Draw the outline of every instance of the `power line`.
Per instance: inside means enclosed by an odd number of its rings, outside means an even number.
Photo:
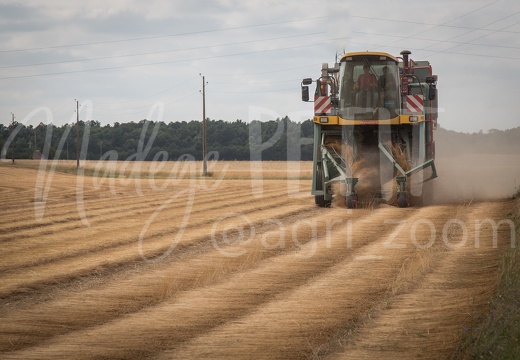
[[[448,50],[451,50],[466,44],[470,44],[474,41],[490,35],[518,24],[519,23],[515,23],[515,24],[507,26],[501,29],[492,31],[492,32],[481,36],[475,39],[470,40],[466,42],[463,42],[454,46],[443,51],[437,51],[429,56],[433,56],[440,53],[448,52]],[[477,31],[484,30],[483,28],[488,26],[502,21],[506,19],[514,16],[520,13],[519,11],[512,14],[499,19],[493,21],[485,25]],[[448,41],[467,35],[478,30],[471,30],[465,33],[450,38]],[[426,46],[418,50],[425,50],[434,46],[434,44]],[[447,41],[439,41],[436,45]]]
[[[245,73],[229,73],[225,74],[221,73],[219,74],[213,73],[207,75],[218,76],[227,76],[225,77],[232,76],[238,76],[257,75],[268,74],[280,72],[285,72],[289,71],[302,69],[311,67],[315,67],[318,65],[316,64],[310,64],[305,66],[289,68],[281,69],[270,71],[255,72]],[[319,65],[321,66],[321,62]]]
[[[452,47],[448,49],[442,51],[438,51],[432,54],[429,55],[432,56],[433,56],[437,54],[442,53],[448,52],[448,50],[451,50],[461,46],[462,45],[466,44],[470,44],[471,46],[471,41],[474,41],[490,35],[496,32],[498,32],[498,30],[490,34],[486,34],[479,37],[475,39],[473,39],[465,43],[460,44]],[[507,26],[502,29],[505,29],[514,26],[520,23],[520,22],[515,23],[515,24]],[[497,56],[492,56],[495,57],[499,57]],[[424,49],[419,49],[422,50]]]
[[[141,53],[133,54],[109,56],[86,59],[79,59],[66,61],[43,63],[4,66],[0,68],[11,68],[32,66],[49,65],[77,62],[90,61],[125,57],[149,55],[206,48],[206,45],[201,47],[197,47],[182,49],[177,49],[166,51]],[[141,64],[102,68],[96,69],[88,69],[65,72],[58,72],[52,73],[4,77],[0,79],[7,79],[55,75],[88,71],[106,70],[115,69],[138,66],[161,64],[162,63],[151,63],[147,64]],[[236,45],[245,43],[267,41],[293,37],[314,35],[320,33],[311,33],[309,34],[301,34],[267,39],[263,39],[245,42],[241,42],[213,45],[217,47],[222,46]],[[463,15],[459,16],[444,23],[435,25],[437,27],[443,26],[454,27],[446,24],[461,18],[496,3],[500,0],[494,2],[481,7]],[[246,27],[264,26],[268,25],[311,20],[323,18],[322,16],[315,18],[294,20],[265,24],[251,25]],[[359,16],[352,17],[375,19],[398,22],[414,23],[409,21],[374,18]],[[503,31],[505,29],[491,30],[479,28],[458,27],[476,30],[492,31],[492,33]],[[233,29],[244,28],[243,26],[213,31],[221,31]],[[69,45],[73,46],[97,44],[98,43],[90,43],[86,44],[81,44]],[[500,19],[484,26],[488,26],[501,20]],[[243,54],[231,54],[226,56],[235,56]],[[189,61],[198,59],[177,60],[180,61]],[[162,35],[157,37],[173,36],[175,35]],[[120,41],[130,41],[135,39],[125,39]],[[175,34],[177,36],[193,33]],[[418,24],[433,25],[424,23],[415,23]],[[439,42],[449,42],[447,41],[435,40]],[[430,29],[420,32],[421,33],[431,30]],[[137,39],[147,39],[151,37],[149,37]],[[511,17],[518,13],[506,17]],[[403,38],[413,38],[412,36]],[[178,61],[169,61],[173,63]],[[391,45],[386,43],[386,46]],[[32,50],[30,49],[22,49],[25,50]],[[201,32],[210,32],[208,31]]]
[[[276,89],[272,90],[254,91],[229,91],[215,90],[214,92],[219,94],[221,93],[232,94],[241,94],[260,93],[271,93],[287,91],[294,91],[295,89],[295,87],[290,87],[292,88]],[[212,93],[214,91],[208,91]]]
[[[299,82],[302,80],[300,79],[291,79],[289,80],[284,80],[265,82],[257,82],[253,83],[239,82],[212,82],[212,84],[225,85],[263,85],[280,83],[295,82]]]
[[[59,75],[106,70],[112,70],[135,67],[141,67],[145,66],[158,65],[199,60],[205,60],[219,58],[248,55],[286,50],[291,50],[308,47],[321,46],[326,42],[329,42],[333,40],[327,40],[322,42],[313,44],[303,45],[290,47],[280,48],[238,53],[218,55],[211,56],[176,60],[165,61],[141,64],[108,67],[100,68],[76,70],[58,72],[27,75],[0,77],[0,80],[15,79]]]
[[[493,32],[495,31],[505,33],[516,34],[520,33],[520,31],[513,31],[495,30],[489,29],[479,28],[464,26],[449,25],[419,22],[404,20],[398,20],[394,19],[382,18],[362,16],[357,16],[351,15],[352,18],[358,18],[371,20],[375,20],[392,22],[409,24],[422,25],[435,26],[440,27],[455,28],[460,29],[479,30]]]
[[[399,35],[394,35],[377,33],[365,32],[356,32],[351,33],[357,34],[370,35],[388,37],[395,37],[400,39],[398,41],[406,39],[426,41],[430,41],[440,43],[449,43],[463,45],[468,45],[488,47],[510,49],[520,49],[520,47],[514,46],[499,45],[478,43],[473,43],[476,39],[471,40],[471,42],[466,41],[466,42],[459,41],[445,40],[435,39],[416,37],[406,37]],[[392,42],[392,43],[386,45],[390,45],[396,42]],[[491,34],[486,34],[489,35]]]
[[[494,4],[503,1],[501,0],[497,0],[493,2],[492,2],[474,10],[457,17],[453,19],[443,23],[444,24],[458,20],[469,15],[479,11]]]
[[[446,25],[450,22],[454,21],[490,6],[500,1],[498,0],[486,5],[441,24],[430,24],[408,21],[373,18],[374,19],[398,22],[419,24],[424,25],[435,25],[434,27],[405,37],[400,37],[400,39],[381,46],[386,47],[404,39],[419,39],[414,37],[419,34],[424,33],[438,27],[451,27],[471,30],[463,34],[455,36],[446,40],[427,40],[430,41],[436,41],[436,45],[443,43],[448,43],[450,42],[458,44],[446,50],[434,52],[428,56],[432,56],[441,53],[448,53],[460,55],[469,55],[467,54],[452,52],[448,51],[464,45],[480,45],[478,44],[472,44],[472,42],[498,32],[507,33],[519,33],[504,30],[518,24],[516,23],[496,30],[486,29],[484,28],[503,21],[520,13],[520,11],[493,21],[483,26],[476,28],[458,26]],[[487,31],[488,33],[477,38],[464,42],[454,42],[450,40],[466,35],[476,31]],[[495,58],[514,59],[518,59],[515,57],[503,57],[494,55]],[[426,50],[434,45],[432,44],[417,50]],[[473,54],[470,56],[490,56],[488,55],[477,55]],[[505,48],[515,48],[517,47],[512,47],[502,46]],[[497,48],[501,46],[493,45]],[[390,35],[382,35],[386,37]],[[492,44],[487,46],[493,46]]]
[[[120,117],[132,115],[137,116],[137,114],[143,114],[148,111],[155,102],[151,102],[132,108],[125,108],[124,112],[120,112],[120,110],[112,111],[105,111],[101,110],[100,113],[102,113],[104,117]],[[177,97],[167,101],[163,101],[164,104],[174,103],[192,97],[197,94],[199,94],[199,89],[189,92]]]
[[[520,57],[511,57],[495,55],[483,54],[472,54],[456,52],[448,51],[439,51],[435,52],[434,50],[424,50],[431,53],[433,53],[427,56],[431,56],[438,53],[444,53],[457,55],[477,57],[483,57],[497,59],[519,60],[520,58]],[[350,42],[353,44],[378,47],[380,48],[388,45],[383,44],[377,44],[362,42]],[[397,49],[402,49],[402,47],[395,46],[391,46],[392,48]],[[422,50],[424,49],[416,49],[418,50]]]
[[[207,45],[195,47],[181,49],[177,49],[154,52],[139,53],[120,55],[107,56],[101,57],[60,61],[43,63],[27,64],[14,65],[4,66],[0,66],[0,69],[26,67],[35,66],[52,65],[91,61],[111,59],[120,58],[127,58],[127,57],[155,55],[175,52],[197,50],[202,49],[206,49],[209,47],[219,47],[237,45],[261,42],[266,41],[280,40],[283,39],[323,34],[323,32],[314,32],[316,33],[311,33],[292,35],[272,38],[237,42],[213,45]]]
[[[435,25],[431,28],[421,31],[415,33],[411,35],[404,37],[404,39],[408,39],[413,37],[427,32],[432,30],[446,25],[449,23],[467,16],[471,14],[479,11],[496,3],[502,0],[498,0],[491,3],[485,5],[476,9],[459,16],[453,19],[447,21],[441,24]],[[397,42],[397,40],[393,42],[389,44],[389,45],[393,44]]]
[[[494,24],[516,15],[520,13],[520,11],[510,15],[509,15],[505,17],[494,21],[483,26],[484,27]],[[447,40],[452,40],[469,34],[474,32],[477,30],[472,30],[462,34],[453,37]],[[480,37],[476,39],[473,39],[467,42],[466,43],[477,40],[484,37],[492,34],[497,32],[498,31],[494,31],[492,32],[487,34]],[[464,43],[463,43],[450,48],[451,49],[456,48],[464,44]],[[431,47],[435,45],[430,45],[420,50],[422,50]],[[512,26],[509,26],[502,28],[505,29]],[[445,41],[442,41],[438,43],[442,43]]]
[[[150,98],[167,92],[173,89],[179,88],[179,87],[183,86],[196,78],[196,76],[192,76],[194,77],[189,78],[186,80],[179,83],[176,83],[175,85],[162,90],[149,95],[144,96],[140,97],[137,99],[136,98],[129,100],[114,102],[115,101],[105,102],[99,102],[98,100],[97,104],[103,104],[101,105],[110,104],[110,105],[117,104],[121,104],[129,102],[135,102],[136,100],[141,100]]]
[[[308,18],[267,23],[249,25],[219,29],[203,30],[199,31],[182,33],[150,36],[146,37],[132,38],[95,42],[61,45],[44,47],[20,49],[6,50],[0,50],[0,53],[7,53],[29,51],[45,50],[63,48],[72,47],[87,46],[105,44],[109,44],[121,42],[125,42],[146,40],[169,37],[175,37],[195,35],[201,34],[234,30],[267,26],[278,25],[290,23],[317,20],[322,19],[327,17],[315,17],[311,18]]]

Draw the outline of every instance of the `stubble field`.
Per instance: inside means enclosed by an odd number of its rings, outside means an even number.
[[[110,168],[95,163],[84,165],[89,177],[55,172],[28,162],[25,167],[0,166],[0,357],[8,359],[89,359],[93,358],[224,359],[289,359],[318,358],[329,359],[448,358],[456,349],[460,336],[474,325],[476,317],[484,311],[494,291],[503,250],[515,244],[515,225],[511,219],[517,212],[518,200],[438,200],[436,205],[403,209],[379,203],[353,210],[316,208],[310,192],[310,163],[251,164],[229,162],[211,168],[212,178],[200,178],[200,163],[161,164]]]

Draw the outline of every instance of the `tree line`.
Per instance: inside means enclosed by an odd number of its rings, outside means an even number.
[[[85,151],[81,155],[81,159],[94,160],[104,159],[117,160],[154,160],[160,155],[162,159],[175,160],[185,155],[196,160],[202,160],[202,122],[197,120],[165,123],[146,120],[102,126],[97,120],[79,121],[79,147],[76,147],[77,133],[76,125],[67,124],[60,126],[41,123],[37,127],[14,122],[8,125],[0,124],[0,147],[2,158],[12,159],[13,149],[16,159],[31,159],[40,153],[49,159],[76,160],[76,152]],[[206,119],[206,152],[218,152],[219,160],[312,160],[313,121],[309,120],[299,123],[285,117],[277,120],[245,122],[239,119],[233,122]],[[499,130],[493,129],[470,134],[457,132],[440,128],[436,131],[437,155],[447,155],[461,153],[520,153],[520,127],[507,130]]]
[[[32,159],[42,154],[48,159],[76,160],[76,151],[81,152],[81,158],[89,160],[109,159],[114,160],[153,160],[160,156],[175,160],[185,155],[190,155],[196,160],[202,160],[202,121],[176,122],[167,123],[142,120],[138,122],[118,123],[102,126],[100,122],[93,120],[79,122],[79,147],[76,146],[78,131],[76,125],[67,124],[60,126],[41,123],[35,126],[13,122],[7,126],[0,124],[0,146],[3,158],[11,159],[13,151],[16,159]],[[219,160],[256,160],[260,154],[262,160],[312,160],[313,122],[309,120],[299,123],[286,118],[260,122],[256,121],[249,123],[239,120],[228,122],[221,120],[206,119],[206,152],[218,152]]]

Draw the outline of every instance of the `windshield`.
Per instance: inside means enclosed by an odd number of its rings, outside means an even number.
[[[339,113],[341,117],[351,120],[378,120],[389,119],[398,116],[399,102],[399,80],[397,63],[393,59],[377,56],[358,56],[354,57],[348,57],[340,63],[340,74]]]

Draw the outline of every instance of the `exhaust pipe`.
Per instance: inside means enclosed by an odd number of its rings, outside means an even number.
[[[408,72],[409,64],[409,56],[411,53],[412,52],[408,50],[404,50],[399,53],[403,56],[404,68],[406,74]]]

